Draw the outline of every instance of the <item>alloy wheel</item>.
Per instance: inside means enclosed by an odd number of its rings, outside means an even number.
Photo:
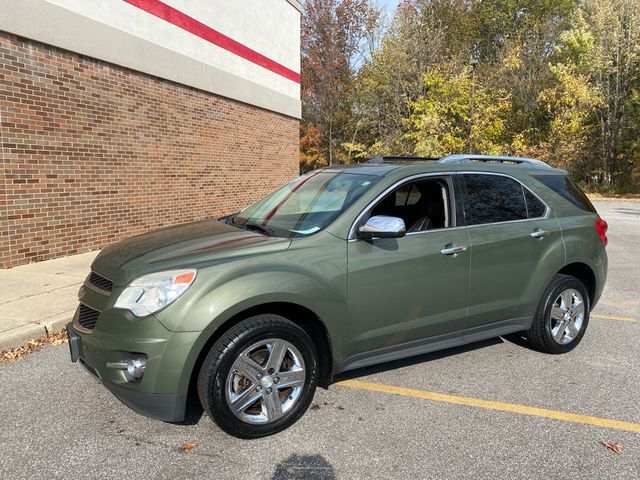
[[[245,349],[236,357],[226,379],[225,396],[228,406],[235,416],[245,422],[252,424],[265,424],[273,422],[290,412],[300,399],[306,378],[304,359],[298,349],[288,341],[277,338],[269,338],[255,343]]]
[[[584,322],[585,308],[584,300],[580,292],[575,289],[571,288],[563,291],[556,298],[551,309],[550,322],[551,333],[554,340],[561,345],[566,345],[573,341],[579,334]]]

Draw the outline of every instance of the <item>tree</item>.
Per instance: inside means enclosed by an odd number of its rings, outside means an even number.
[[[444,62],[455,63],[453,59],[467,58],[465,52],[465,34],[469,29],[467,22],[469,11],[468,1],[460,0],[406,0],[400,4],[379,46],[364,64],[358,75],[358,113],[361,124],[359,139],[361,143],[367,146],[366,150],[369,156],[383,154],[407,154],[413,151],[414,144],[406,134],[409,128],[408,119],[412,112],[412,104],[425,92],[424,75],[427,70]]]
[[[478,76],[489,90],[503,90],[508,92],[511,99],[511,110],[508,120],[508,130],[512,138],[517,138],[529,145],[536,145],[544,141],[548,132],[550,119],[544,106],[538,99],[540,92],[553,85],[555,79],[549,67],[554,64],[561,33],[572,27],[573,15],[578,5],[577,0],[523,0],[519,1],[488,0],[473,3],[473,21],[475,25],[473,41],[475,53],[480,62]]]
[[[598,120],[600,137],[600,152],[604,173],[603,181],[607,184],[622,184],[628,179],[633,167],[633,143],[640,133],[638,125],[638,117],[631,118],[633,97],[640,86],[640,3],[636,0],[586,0],[584,6],[584,19],[588,29],[594,40],[589,64],[592,70],[592,81],[602,93],[603,105],[596,111]]]
[[[505,128],[506,124],[505,120],[510,109],[510,103],[505,92],[496,92],[490,93],[482,87],[477,88],[472,99],[471,78],[467,72],[452,75],[442,68],[435,68],[424,75],[425,94],[412,104],[412,113],[409,119],[410,131],[406,134],[414,143],[413,153],[430,157],[438,157],[454,153],[465,152],[471,139],[475,149],[487,154],[501,154],[503,150]],[[471,109],[473,102],[476,108]]]
[[[558,64],[551,67],[551,71],[554,75],[556,80],[554,86],[540,93],[539,99],[545,106],[551,119],[548,138],[538,149],[538,157],[557,167],[569,170],[578,179],[585,182],[591,181],[594,171],[591,153],[593,149],[593,138],[597,133],[597,126],[593,124],[594,111],[602,105],[602,100],[597,89],[589,81],[588,75],[578,73],[576,67],[571,64]]]
[[[303,118],[302,138],[306,138],[308,129],[315,128],[318,139],[316,144],[322,155],[330,165],[336,160],[336,151],[349,137],[349,131],[351,127],[353,86],[357,67],[363,62],[363,57],[372,46],[379,17],[379,11],[371,5],[368,0],[306,0],[304,4],[302,27],[302,45],[301,49]]]
[[[538,157],[566,169],[593,189],[640,190],[640,0],[403,0],[378,41],[379,13],[363,0],[310,0],[304,4],[310,13],[303,26],[303,127],[301,133],[302,157],[308,167],[324,163],[360,161],[375,155],[421,154],[434,156],[467,151],[470,144],[477,153],[499,153]],[[470,58],[479,59],[472,84]]]

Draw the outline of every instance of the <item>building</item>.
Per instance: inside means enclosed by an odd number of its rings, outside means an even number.
[[[98,249],[116,240],[159,227],[224,214],[241,208],[297,175],[300,104],[300,4],[298,0],[259,0],[243,1],[205,0],[0,0],[0,129],[2,161],[0,175],[0,268]]]

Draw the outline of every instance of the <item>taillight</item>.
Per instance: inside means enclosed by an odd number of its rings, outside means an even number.
[[[602,242],[605,247],[607,246],[608,240],[606,234],[608,227],[608,225],[606,221],[600,218],[598,218],[595,223],[595,227],[599,235]]]

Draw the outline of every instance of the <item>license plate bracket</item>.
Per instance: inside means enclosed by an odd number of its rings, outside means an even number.
[[[69,339],[68,343],[69,345],[71,360],[72,362],[76,362],[79,359],[81,350],[81,339],[77,333],[72,329],[70,325],[67,328],[67,332]]]

